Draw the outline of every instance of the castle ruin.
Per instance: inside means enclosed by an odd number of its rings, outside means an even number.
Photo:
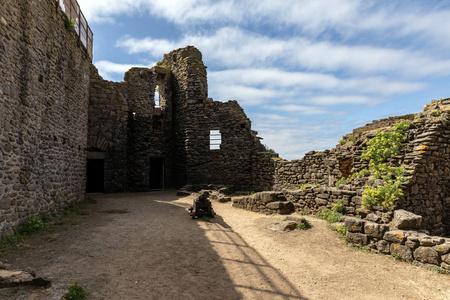
[[[59,8],[57,0],[6,0],[0,15],[0,228],[3,234],[24,219],[43,212],[54,212],[83,199],[86,192],[151,191],[191,185],[211,184],[232,187],[237,190],[284,190],[298,208],[316,212],[325,207],[330,207],[337,198],[343,199],[347,213],[354,214],[361,206],[361,193],[367,177],[338,189],[332,188],[338,180],[364,169],[369,164],[361,158],[361,153],[377,129],[391,127],[399,118],[380,120],[354,131],[352,140],[327,151],[307,153],[301,160],[285,161],[266,151],[243,110],[236,101],[220,102],[208,98],[206,67],[199,50],[191,46],[171,52],[154,68],[133,68],[127,72],[123,82],[111,82],[102,79],[93,65],[89,54],[74,34],[65,28],[65,15]],[[441,99],[425,106],[424,113],[400,117],[410,121],[402,154],[389,160],[391,166],[404,166],[408,180],[402,187],[405,196],[398,201],[396,208],[403,208],[423,216],[424,226],[435,234],[450,234],[450,146],[449,99]],[[256,211],[263,211],[264,207],[249,198],[238,205]],[[306,183],[322,184],[321,189],[291,192]],[[390,213],[380,208],[379,214]]]

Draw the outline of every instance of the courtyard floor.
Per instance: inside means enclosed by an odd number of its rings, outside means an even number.
[[[3,260],[14,269],[35,271],[38,276],[51,276],[53,284],[50,289],[22,288],[0,289],[0,299],[59,299],[71,284],[78,282],[89,292],[89,299],[310,299],[450,299],[450,276],[439,274],[382,256],[358,251],[346,246],[336,233],[328,229],[325,221],[307,216],[314,228],[307,230],[297,230],[290,232],[277,232],[267,229],[274,223],[283,220],[283,216],[276,215],[268,216],[234,208],[228,203],[212,202],[217,216],[209,222],[190,219],[187,209],[192,203],[193,197],[178,197],[174,191],[148,193],[103,195],[90,195],[98,202],[88,207],[88,214],[79,219],[75,225],[29,241],[27,246],[7,255]]]

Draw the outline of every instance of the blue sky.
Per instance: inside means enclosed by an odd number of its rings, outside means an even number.
[[[337,0],[158,0],[78,0],[94,34],[94,62],[103,78],[121,82],[126,71],[133,66],[153,67],[168,51],[194,44],[201,52],[208,72],[209,97],[221,101],[238,100],[266,145],[287,159],[299,159],[308,151],[332,149],[344,134],[375,119],[421,111],[424,105],[434,99],[450,97],[450,1],[383,1]]]

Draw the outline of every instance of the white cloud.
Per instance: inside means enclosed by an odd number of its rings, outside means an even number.
[[[286,105],[269,105],[264,107],[266,108],[275,111],[282,111],[297,115],[328,115],[332,114],[332,112],[328,110],[324,109],[320,107],[301,105],[292,104],[288,104]]]
[[[397,81],[382,76],[372,77],[338,78],[332,74],[327,74],[308,72],[291,72],[283,70],[270,68],[260,69],[249,68],[245,69],[232,69],[221,71],[213,71],[208,73],[208,77],[212,86],[219,85],[233,85],[244,84],[248,86],[258,87],[262,86],[277,90],[285,90],[284,96],[296,94],[307,91],[316,90],[336,93],[336,92],[372,94],[385,95],[404,94],[418,91],[425,88],[425,84],[418,82]]]
[[[296,37],[283,39],[277,38],[272,38],[237,28],[226,27],[218,30],[212,35],[205,34],[187,35],[177,41],[173,41],[149,38],[135,39],[128,36],[124,37],[117,42],[117,46],[123,48],[130,54],[141,53],[148,53],[155,57],[161,57],[164,52],[188,45],[194,45],[207,54],[207,58],[216,64],[227,68],[234,67],[246,67],[263,66],[279,64],[285,67],[296,68],[302,68],[313,71],[330,72],[343,71],[349,74],[383,74],[390,73],[413,78],[450,74],[450,59],[442,60],[428,55],[419,51],[413,51],[402,49],[393,49],[368,46],[351,46],[327,42],[316,42]]]
[[[236,25],[268,25],[273,28],[280,28],[291,27],[299,29],[303,35],[315,37],[330,30],[339,34],[344,38],[352,38],[374,33],[380,36],[389,36],[393,38],[407,37],[411,41],[418,41],[430,43],[438,47],[450,47],[450,42],[447,37],[450,33],[450,8],[431,3],[425,3],[417,1],[411,1],[406,4],[402,1],[392,1],[388,3],[372,1],[352,0],[286,0],[282,1],[264,0],[148,0],[79,0],[80,6],[88,21],[93,23],[112,22],[121,15],[129,15],[145,13],[157,18],[161,18],[184,27],[191,25],[211,26]]]
[[[149,68],[153,67],[156,63],[152,63],[148,65],[130,64],[120,64],[108,61],[102,60],[103,61],[98,61],[94,63],[98,70],[100,75],[106,80],[113,80],[119,76],[123,78],[124,74],[130,69],[134,67],[138,67]]]

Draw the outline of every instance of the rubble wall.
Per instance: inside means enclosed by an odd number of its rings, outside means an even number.
[[[173,148],[172,139],[173,138],[172,129],[171,88],[171,78],[170,73],[167,69],[161,68],[143,69],[145,68],[134,68],[127,72],[125,76],[126,92],[126,98],[129,104],[128,125],[128,190],[135,191],[146,191],[157,188],[161,189],[172,185]],[[151,178],[153,168],[159,168],[155,164],[155,159],[157,159],[163,164],[164,172],[158,176],[163,177],[164,184],[160,183],[155,186]],[[157,84],[159,86],[160,104],[157,108],[155,104],[155,93]],[[161,99],[166,99],[169,101],[161,101]]]
[[[259,183],[254,182],[255,178],[252,173],[258,153],[264,149],[256,135],[251,129],[251,122],[236,101],[220,102],[207,98],[207,91],[206,68],[202,61],[201,53],[195,47],[186,47],[186,48],[173,51],[166,56],[162,63],[173,72],[173,96],[175,159],[174,163],[175,185],[180,186],[187,184],[199,184],[203,183],[231,185],[238,189],[256,189]],[[210,150],[210,135],[212,130],[219,130],[221,137],[220,149]]]
[[[51,212],[83,199],[85,188],[85,164],[87,140],[89,73],[90,60],[87,56],[85,50],[77,44],[76,36],[65,28],[63,16],[57,9],[55,1],[41,0],[34,1],[16,0],[4,0],[0,12],[0,124],[0,230],[4,232],[24,218],[42,212]]]
[[[347,135],[334,149],[320,152],[311,152],[306,154],[303,159],[290,161],[280,160],[275,161],[274,183],[273,190],[298,190],[305,184],[318,184],[325,188],[333,188],[337,181],[342,178],[347,178],[368,167],[369,163],[360,156],[367,146],[367,142],[372,139],[378,130],[391,130],[393,124],[401,120],[406,120],[410,123],[405,135],[406,139],[402,146],[402,150],[400,154],[387,160],[386,164],[393,167],[402,167],[406,170],[404,175],[408,181],[401,186],[404,196],[398,200],[395,206],[389,209],[374,206],[373,210],[381,215],[398,208],[402,208],[422,216],[424,221],[423,227],[435,234],[440,235],[450,235],[450,206],[449,187],[448,183],[450,179],[450,150],[448,142],[450,135],[450,100],[446,99],[436,100],[425,106],[424,111],[415,115],[408,115],[379,120],[355,130],[352,134]],[[302,202],[303,209],[317,211],[319,207],[317,201],[321,202],[323,207],[329,207],[333,201],[324,201],[332,198],[320,199],[319,194],[326,195],[320,191],[311,193],[299,192],[298,203]],[[359,200],[362,195],[363,189],[366,184],[374,184],[369,175],[363,175],[357,178],[353,178],[346,183],[345,190],[352,191]],[[351,215],[358,206],[358,200],[348,210]]]
[[[88,160],[90,157],[91,153],[102,154],[99,158],[104,160],[104,192],[116,192],[123,191],[128,189],[127,159],[128,143],[127,135],[128,129],[128,121],[129,109],[128,104],[122,93],[125,89],[125,84],[112,82],[103,80],[94,66],[91,66],[91,82],[89,94],[88,143]]]

